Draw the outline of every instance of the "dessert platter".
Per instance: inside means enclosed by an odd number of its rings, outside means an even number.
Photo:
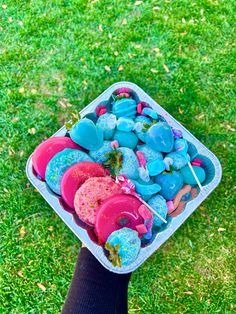
[[[127,273],[136,269],[172,235],[219,183],[221,178],[221,166],[215,155],[210,151],[138,86],[129,82],[119,82],[111,86],[79,113],[74,113],[70,121],[51,137],[40,144],[28,159],[26,170],[28,178],[59,216],[104,266],[111,271],[118,273]]]

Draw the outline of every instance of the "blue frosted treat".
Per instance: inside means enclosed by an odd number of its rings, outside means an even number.
[[[138,194],[140,194],[140,195],[143,199],[145,201],[149,200],[154,194],[158,193],[161,189],[160,185],[153,183],[153,181],[151,180],[148,182],[146,182],[140,179],[136,180],[132,180],[132,181],[135,185],[135,189]]]
[[[103,145],[98,150],[94,151],[90,151],[89,154],[94,160],[97,163],[101,164],[105,162],[108,158],[106,155],[108,153],[112,151],[111,142],[112,141],[104,141]]]
[[[163,160],[160,160],[156,159],[158,160],[149,161],[146,166],[149,172],[150,177],[151,176],[155,176],[161,173],[165,170],[165,162],[164,164]]]
[[[131,149],[134,149],[136,146],[138,142],[138,139],[136,135],[132,132],[127,132],[119,131],[117,130],[114,135],[113,139],[118,141],[119,145],[119,146],[123,147],[127,147]]]
[[[190,166],[187,166],[181,169],[181,173],[183,177],[183,180],[185,184],[194,185],[198,184],[197,183],[189,167]],[[196,166],[192,166],[193,170],[194,170],[197,177],[201,184],[202,183],[205,181],[206,175],[205,171],[202,167]]]
[[[146,107],[142,109],[142,114],[144,114],[152,118],[153,119],[157,120],[159,116],[157,112],[150,108]]]
[[[184,167],[188,162],[187,156],[185,156],[177,152],[172,152],[168,154],[167,154],[165,158],[171,158],[173,161],[171,165],[171,166],[174,170],[178,170]]]
[[[171,200],[173,200],[176,195],[178,192],[183,186],[183,177],[181,173],[176,171],[172,171],[174,172],[169,172],[158,175],[155,179],[156,183],[158,183],[161,187],[161,191],[158,193],[161,195],[168,201]]]
[[[105,245],[105,249],[109,252],[109,260],[112,262],[113,266],[119,266],[117,267],[127,266],[133,263],[136,259],[139,253],[141,246],[141,242],[138,236],[138,232],[129,228],[124,227],[124,228],[115,231],[110,234]]]
[[[126,147],[121,147],[117,149],[122,153],[122,166],[120,170],[119,169],[119,174],[122,174],[131,179],[137,179],[138,177],[138,170],[139,164],[136,156],[132,150]]]
[[[166,200],[160,195],[156,195],[149,199],[148,203],[159,215],[165,219],[166,219],[167,215],[168,207],[167,209]],[[154,221],[153,226],[156,227],[160,227],[163,223],[163,222],[160,218],[155,215],[153,215]]]
[[[154,150],[145,144],[143,145],[138,145],[137,147],[138,151],[144,152],[143,153],[147,162],[150,162],[158,159],[159,160],[163,160],[163,158],[162,153]]]
[[[110,113],[106,113],[102,115],[98,118],[96,125],[102,129],[103,130],[104,138],[104,139],[108,140],[112,139],[113,136],[115,131],[116,125],[116,116]]]
[[[117,122],[117,130],[121,131],[128,132],[132,131],[133,128],[135,123],[134,122],[132,119],[123,117],[120,117]]]
[[[119,99],[115,101],[112,105],[112,112],[117,118],[124,117],[130,118],[132,119],[135,117],[136,113],[136,109],[137,105],[135,101],[131,98],[122,98],[124,99]]]
[[[136,117],[135,122],[134,130],[136,134],[141,141],[146,142],[146,132],[148,127],[152,124],[151,120],[148,117],[142,116],[141,115]]]
[[[66,170],[70,167],[79,162],[83,162],[87,161],[89,162],[93,162],[93,159],[88,155],[84,152],[79,150],[66,148],[62,151],[56,154],[49,162],[46,169],[46,174],[45,178],[47,183],[52,190],[59,195],[61,195],[60,189],[60,185],[62,177]]]
[[[75,124],[74,124],[72,128],[69,132],[71,139],[76,143],[88,150],[96,150],[100,148],[103,144],[103,133],[102,129],[96,126],[93,122],[93,121],[87,118],[84,118],[80,120]]]
[[[154,150],[167,153],[172,151],[174,143],[174,136],[172,132],[171,128],[167,123],[159,122],[158,123],[151,126],[148,130],[146,136],[146,141],[147,145],[151,147]]]

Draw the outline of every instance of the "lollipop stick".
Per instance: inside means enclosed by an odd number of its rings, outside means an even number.
[[[146,203],[139,195],[138,198],[150,211],[165,223],[167,223],[167,221],[160,215],[154,210],[153,211],[152,207],[150,207],[148,203]]]
[[[188,162],[188,165],[197,183],[201,191],[202,189],[203,191],[203,188],[194,170],[190,162]]]

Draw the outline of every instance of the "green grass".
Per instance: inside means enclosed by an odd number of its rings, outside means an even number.
[[[80,110],[115,81],[128,80],[138,84],[195,135],[220,158],[223,169],[222,183],[176,233],[132,275],[129,291],[129,313],[236,313],[234,284],[235,280],[235,240],[233,236],[235,204],[235,125],[235,31],[235,1],[224,0],[168,1],[144,1],[139,5],[135,5],[135,1],[109,0],[100,1],[64,0],[44,1],[10,0],[5,2],[7,9],[0,7],[0,124],[1,131],[0,157],[0,206],[1,246],[0,269],[0,313],[58,313],[64,301],[73,271],[80,243],[42,198],[28,182],[25,173],[26,160],[36,146],[59,128],[73,110]],[[59,104],[64,97],[73,106],[65,108]],[[39,287],[38,282],[46,287],[45,292]],[[35,135],[27,132],[35,127]],[[105,70],[105,66],[110,66],[110,72]],[[122,65],[123,71],[117,70]]]

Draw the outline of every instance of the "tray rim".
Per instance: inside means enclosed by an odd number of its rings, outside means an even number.
[[[217,157],[187,129],[171,115],[140,87],[134,83],[126,81],[115,82],[80,111],[82,117],[93,109],[102,99],[106,94],[110,94],[116,89],[122,87],[128,87],[149,99],[150,105],[156,107],[155,110],[159,109],[165,117],[171,120],[167,121],[173,126],[175,126],[182,130],[185,138],[189,139],[191,138],[199,153],[211,159],[215,169],[215,175],[211,182],[203,187],[203,190],[192,201],[188,202],[183,213],[173,219],[171,224],[165,230],[161,232],[162,237],[156,236],[155,240],[148,246],[142,249],[139,255],[143,255],[143,257],[139,258],[129,266],[119,268],[112,265],[105,256],[103,252],[103,248],[94,243],[89,237],[86,230],[82,229],[75,223],[72,215],[63,209],[59,202],[59,198],[54,193],[52,194],[46,184],[46,183],[36,178],[32,172],[32,153],[29,157],[26,164],[26,174],[28,179],[31,183],[39,192],[46,201],[69,228],[87,247],[103,266],[110,271],[117,273],[128,273],[133,271],[136,269],[163,244],[167,241],[170,237],[186,220],[220,183],[222,175],[222,170],[221,165]],[[66,131],[65,125],[64,125],[50,137],[65,135]]]

